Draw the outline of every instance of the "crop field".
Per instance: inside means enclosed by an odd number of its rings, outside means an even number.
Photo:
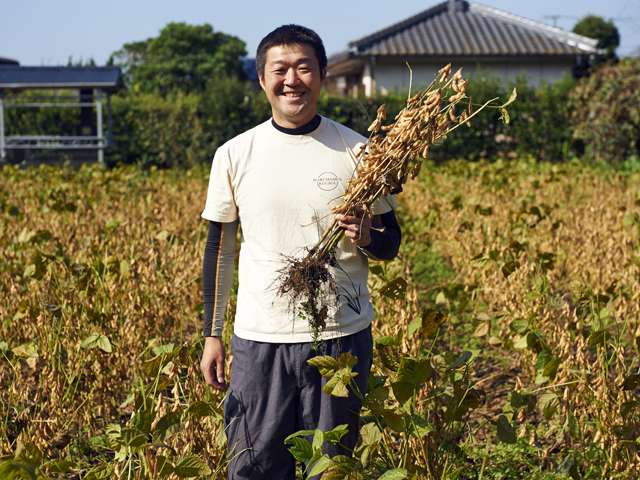
[[[539,164],[527,160],[489,163],[452,162],[428,168],[398,196],[403,241],[399,258],[389,263],[370,263],[370,286],[377,316],[374,321],[375,359],[362,416],[361,438],[352,458],[323,458],[320,443],[300,437],[291,443],[292,454],[329,479],[636,479],[640,471],[640,175],[578,164]],[[208,168],[144,171],[134,167],[104,169],[94,165],[75,170],[64,168],[0,169],[0,478],[85,478],[90,479],[227,478],[222,411],[223,395],[207,387],[200,372],[201,332],[200,274],[207,225],[199,216],[204,205]],[[324,372],[348,387],[348,366],[337,361]],[[235,299],[232,295],[225,330],[227,346],[231,333]],[[341,432],[316,433],[317,440],[333,441]]]

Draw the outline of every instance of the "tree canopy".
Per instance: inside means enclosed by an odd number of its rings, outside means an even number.
[[[208,81],[213,78],[226,77],[244,78],[244,71],[241,59],[246,54],[245,43],[237,37],[220,32],[215,32],[210,24],[192,25],[180,22],[173,22],[168,24],[160,31],[158,36],[146,40],[127,43],[111,55],[108,63],[122,67],[128,85],[133,91],[165,94],[176,91],[188,92],[203,91]]]
[[[618,29],[611,20],[607,21],[600,16],[592,15],[587,15],[578,21],[574,27],[572,32],[598,40],[597,48],[606,50],[605,59],[616,59],[615,49],[620,45],[620,35]]]

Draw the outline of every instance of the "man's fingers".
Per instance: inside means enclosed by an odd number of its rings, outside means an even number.
[[[224,376],[224,357],[222,356],[216,360],[216,378],[219,384],[224,384],[225,381]]]
[[[338,215],[337,217],[338,221],[347,224],[352,224],[356,223],[359,224],[363,222],[367,222],[370,218],[369,216],[358,216],[342,215]]]

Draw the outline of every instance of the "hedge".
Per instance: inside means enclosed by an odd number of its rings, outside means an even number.
[[[562,161],[573,155],[585,152],[588,158],[600,158],[614,164],[638,153],[640,133],[640,61],[601,66],[591,77],[576,82],[570,78],[536,88],[529,86],[523,78],[512,84],[505,84],[494,78],[473,78],[468,91],[475,106],[496,96],[506,99],[514,85],[518,91],[518,99],[510,108],[511,120],[508,126],[499,121],[497,109],[486,111],[473,119],[469,128],[460,128],[440,145],[432,149],[432,158],[438,162],[457,157],[470,159],[530,156],[543,161]],[[106,157],[109,163],[137,163],[164,167],[187,166],[210,161],[216,148],[227,140],[269,118],[270,107],[263,93],[249,84],[233,79],[222,78],[211,81],[202,94],[177,94],[165,97],[126,92],[112,97],[114,148],[109,149]],[[319,101],[320,113],[365,134],[379,104],[386,103],[390,121],[404,104],[406,97],[398,94],[373,98],[345,98],[322,94]],[[9,133],[63,133],[76,132],[80,113],[72,110],[47,110],[37,111],[9,110],[7,121]]]

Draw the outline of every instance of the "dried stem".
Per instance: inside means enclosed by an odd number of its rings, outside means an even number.
[[[452,74],[450,64],[439,70],[434,80],[425,88],[407,99],[406,106],[396,115],[395,121],[387,125],[382,125],[386,118],[386,108],[383,104],[378,108],[376,117],[367,130],[371,132],[367,145],[356,154],[351,153],[356,162],[356,171],[348,183],[340,205],[332,209],[333,214],[353,214],[359,211],[370,212],[374,202],[384,196],[399,192],[406,181],[417,176],[423,161],[428,158],[430,148],[462,125],[469,125],[469,121],[481,111],[490,106],[501,109],[503,120],[508,121],[506,107],[516,100],[515,88],[508,101],[498,106],[493,105],[499,98],[488,100],[475,110],[466,94],[468,83],[462,76],[461,69]],[[317,338],[325,324],[327,308],[326,303],[334,300],[321,298],[327,291],[327,281],[335,290],[335,284],[329,272],[328,266],[335,266],[335,249],[345,232],[335,219],[321,237],[318,243],[303,260],[289,259],[288,265],[281,271],[279,294],[289,295],[294,308],[302,305]],[[456,106],[465,99],[469,100],[465,109],[456,115]]]

